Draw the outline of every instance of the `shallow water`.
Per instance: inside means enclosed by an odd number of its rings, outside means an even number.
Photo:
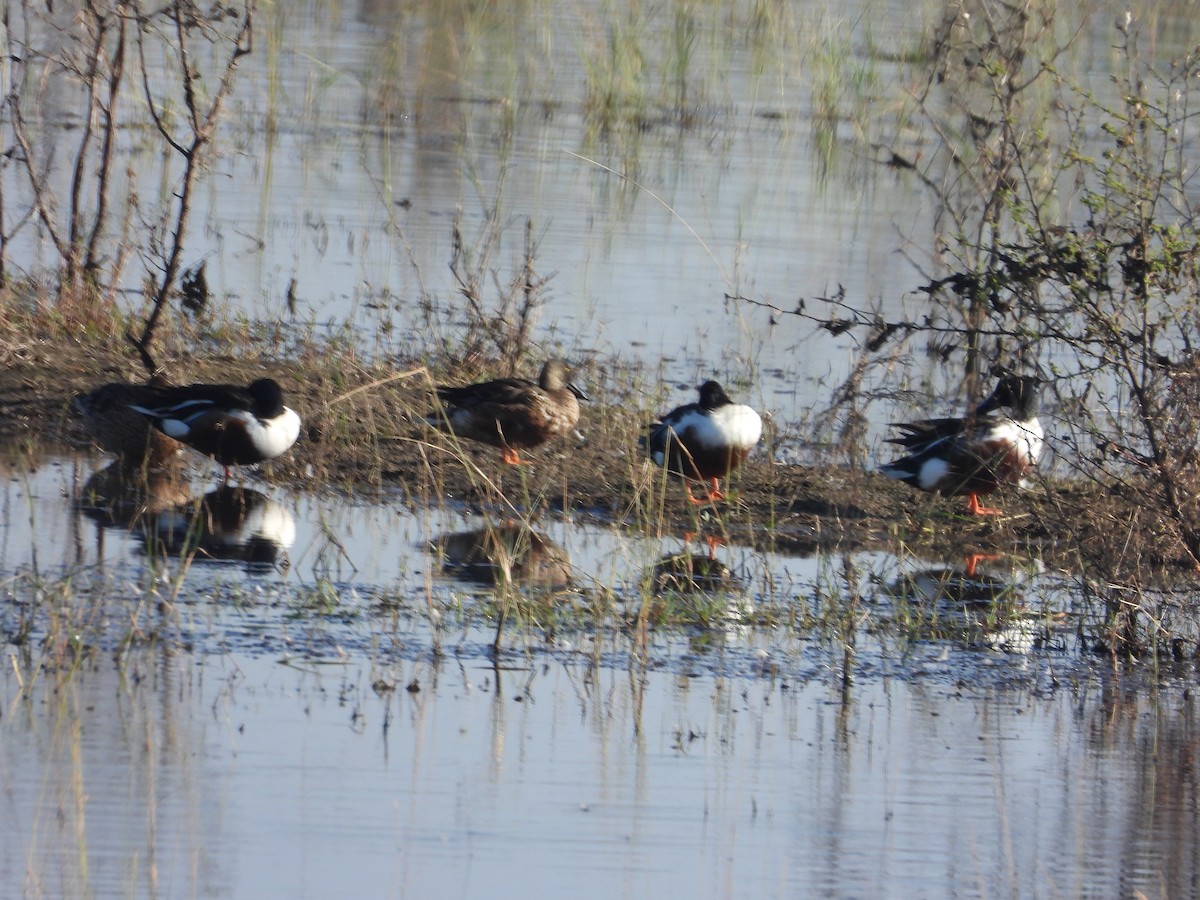
[[[826,331],[817,322],[787,315],[803,297],[817,319],[836,311],[819,300],[844,290],[849,306],[899,318],[925,312],[934,208],[929,196],[870,159],[851,139],[854,78],[862,78],[865,106],[884,118],[911,78],[897,62],[944,12],[941,4],[806,4],[802,11],[763,3],[729,5],[535,2],[529,5],[340,3],[315,1],[275,5],[261,15],[255,51],[242,60],[212,174],[200,184],[186,263],[204,262],[213,295],[259,319],[354,325],[367,350],[420,352],[457,334],[425,325],[419,310],[428,300],[452,323],[463,317],[449,266],[456,218],[468,247],[488,258],[485,305],[519,268],[526,220],[540,239],[536,268],[552,278],[535,329],[538,340],[578,359],[593,353],[648,365],[651,379],[692,386],[708,375],[747,382],[748,399],[791,423],[825,406],[858,357],[859,335]],[[1118,7],[1097,2],[1059,11],[1061,29],[1077,37],[1059,64],[1104,96]],[[596,91],[621,79],[604,68],[625,37],[643,56],[646,68],[635,88],[625,84],[618,125],[597,131],[591,106]],[[1195,21],[1178,3],[1159,2],[1138,10],[1147,45],[1164,58],[1192,49]],[[122,157],[139,174],[128,190],[161,192],[162,159],[143,137],[140,102],[122,108],[136,126]],[[814,107],[822,78],[842,56],[842,89],[832,154],[825,153]],[[27,229],[17,235],[11,252],[27,266],[54,263],[54,252],[44,236]],[[79,121],[73,98],[49,91],[32,124]],[[481,239],[489,218],[502,226],[498,245]],[[919,381],[929,363],[908,358],[909,376]],[[686,56],[670,65],[681,31],[689,40]],[[135,290],[143,274],[131,264],[124,280]],[[926,141],[914,132],[910,154],[920,158]],[[294,278],[295,311],[288,311],[287,293]],[[727,294],[778,307],[781,315]]]
[[[592,667],[586,659],[534,659],[494,669],[477,659],[376,666],[355,655],[335,663],[282,665],[277,659],[236,652],[215,656],[138,651],[118,670],[103,656],[57,692],[51,675],[27,702],[8,706],[0,765],[5,809],[0,876],[13,886],[28,872],[48,894],[278,896],[663,896],[975,896],[1186,895],[1195,877],[1195,699],[1181,686],[1129,692],[1099,674],[1043,692],[1022,687],[972,687],[906,676],[865,681],[846,693],[827,679],[720,678]],[[397,689],[381,692],[371,686],[382,679]]]
[[[555,896],[926,896],[1185,895],[1196,873],[1196,702],[1187,673],[1162,672],[1155,686],[1085,653],[1072,624],[1035,632],[1015,653],[952,621],[976,608],[967,591],[1011,597],[1042,621],[1060,586],[1028,567],[1014,587],[997,565],[946,606],[946,637],[905,642],[873,633],[895,599],[876,591],[851,646],[813,629],[752,625],[739,609],[812,607],[844,568],[838,556],[789,559],[727,546],[716,551],[742,579],[726,619],[701,627],[654,630],[642,645],[620,631],[512,625],[495,662],[489,651],[495,627],[473,611],[474,598],[491,594],[429,551],[430,539],[469,530],[476,520],[451,510],[417,515],[400,506],[351,506],[336,498],[261,489],[271,503],[253,503],[245,528],[279,540],[275,554],[183,563],[123,520],[102,523],[74,500],[101,462],[72,457],[9,475],[1,494],[7,522],[0,548],[6,631],[13,635],[35,566],[47,597],[69,577],[68,608],[43,600],[58,616],[96,607],[77,623],[88,650],[78,657],[40,640],[53,629],[39,622],[29,643],[7,647],[0,747],[0,880],[33,895]],[[630,537],[595,523],[547,523],[545,534],[567,553],[574,578],[633,596],[642,569],[680,541]],[[906,570],[915,583],[929,574],[922,563],[865,556],[852,559],[865,585]],[[203,548],[245,546],[229,527]],[[199,497],[214,489],[201,479],[188,487]]]
[[[29,896],[862,896],[1189,896],[1198,880],[1193,672],[1127,672],[1088,652],[1096,630],[1067,581],[1030,560],[1003,560],[968,578],[957,561],[823,553],[801,558],[728,546],[715,551],[734,576],[707,624],[674,629],[589,629],[585,613],[550,623],[514,619],[493,662],[492,592],[470,555],[450,566],[451,551],[486,521],[450,506],[425,511],[252,486],[233,515],[200,476],[145,529],[126,502],[80,505],[99,461],[64,457],[9,471],[0,492],[0,623],[9,639],[0,676],[0,882]],[[812,53],[837,45],[837,22],[880,23],[852,38],[875,46],[881,86],[899,77],[889,60],[939,8],[876,2],[851,18],[842,4],[807,4],[801,37],[764,50],[739,30],[747,11],[736,6],[696,43],[689,84],[701,94],[687,126],[668,115],[630,133],[593,134],[586,120],[583,63],[609,33],[601,14],[637,12],[644,4],[401,4],[274,3],[231,103],[222,151],[200,193],[188,262],[205,258],[214,293],[263,320],[353,322],[368,351],[419,350],[430,337],[416,311],[430,297],[452,322],[451,227],[458,216],[468,243],[478,241],[488,207],[505,227],[491,265],[503,275],[517,268],[526,218],[540,237],[538,268],[553,277],[536,336],[575,357],[613,355],[647,366],[647,391],[712,375],[747,379],[747,398],[785,423],[806,420],[855,360],[855,338],[725,298],[736,293],[786,308],[845,287],[850,303],[898,314],[922,281],[931,212],[924,196],[851,154],[822,159],[812,124]],[[630,535],[605,522],[543,520],[538,533],[557,548],[533,571],[550,581],[569,568],[571,605],[610,589],[617,616],[632,617],[662,558],[690,546],[685,537]],[[1069,61],[1104,91],[1116,9],[1097,3]],[[1176,3],[1140,8],[1158,54],[1191,47],[1196,17]],[[140,139],[123,151],[144,196],[160,181],[161,160]],[[663,47],[678,5],[656,4],[639,20],[646,48]],[[25,264],[54,261],[28,230],[11,246]],[[861,605],[850,625],[825,622],[854,593]],[[73,122],[74,110],[47,97],[46,122]],[[297,311],[284,300],[295,278]]]

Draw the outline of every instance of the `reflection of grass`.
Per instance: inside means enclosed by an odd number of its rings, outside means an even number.
[[[627,145],[636,141],[639,131],[661,125],[691,126],[698,123],[701,112],[711,104],[713,94],[722,88],[724,63],[734,56],[737,32],[729,28],[721,9],[700,7],[676,0],[665,10],[639,8],[620,10],[609,8],[584,32],[578,57],[585,76],[583,111],[589,137],[605,136]]]
[[[822,175],[826,176],[834,170],[840,156],[839,148],[848,141],[842,130],[844,124],[852,128],[860,138],[866,133],[872,103],[877,95],[879,78],[874,59],[857,53],[854,46],[855,34],[848,22],[832,22],[816,32],[808,61],[812,82],[812,103],[813,135]]]
[[[648,103],[644,78],[647,62],[641,46],[642,30],[638,21],[609,22],[603,28],[603,36],[585,49],[582,61],[586,79],[586,90],[583,106],[586,120],[595,132],[612,132],[625,123],[637,123],[645,120]]]
[[[367,663],[356,654],[337,667],[299,662],[292,668],[248,665],[238,657],[205,660],[146,648],[117,668],[107,657],[62,679],[48,680],[22,705],[7,706],[2,726],[9,761],[10,857],[25,863],[26,892],[39,896],[155,895],[168,882],[176,895],[238,890],[248,877],[194,862],[257,830],[257,841],[270,850],[273,831],[261,827],[263,809],[289,814],[286,836],[311,827],[324,836],[341,826],[356,840],[355,823],[375,807],[398,760],[435,800],[443,782],[428,776],[432,761],[464,770],[459,782],[492,784],[514,767],[507,760],[523,751],[545,783],[557,783],[560,772],[628,786],[643,773],[625,761],[656,755],[664,766],[699,766],[706,754],[721,754],[718,788],[731,783],[762,756],[792,766],[807,759],[838,762],[848,753],[880,748],[867,777],[901,757],[907,735],[920,752],[937,738],[954,746],[939,753],[947,759],[969,757],[986,786],[994,747],[1021,734],[1021,720],[1062,710],[1051,722],[1062,745],[1093,747],[1092,757],[1155,760],[1134,806],[1144,812],[1162,783],[1188,789],[1188,702],[1181,687],[1159,696],[1128,676],[1117,692],[1094,674],[1051,695],[1044,685],[1032,694],[1011,685],[961,685],[966,700],[954,701],[954,685],[926,680],[904,690],[893,669],[880,687],[860,690],[846,728],[824,669],[753,677],[720,669],[721,639],[710,633],[685,644],[686,661],[664,672],[639,662],[612,664],[603,654],[526,651],[491,665],[469,656]],[[395,811],[396,829],[427,827],[423,806]],[[773,809],[758,788],[755,803],[734,797],[760,824]],[[338,801],[318,808],[280,798],[328,793]],[[534,757],[529,747],[554,740],[556,753]],[[854,772],[829,787],[818,787],[822,799],[841,789]],[[1061,790],[1068,803],[1080,785],[1070,783]],[[1170,820],[1187,829],[1186,809]],[[946,717],[952,703],[959,702],[959,717]],[[677,816],[664,823],[668,841]],[[652,818],[663,806],[648,804]],[[915,790],[929,790],[926,776]]]

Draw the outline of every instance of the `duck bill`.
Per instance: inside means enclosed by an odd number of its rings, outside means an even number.
[[[1000,403],[997,397],[997,392],[993,391],[991,395],[979,404],[975,412],[977,416],[982,416],[1000,407]]]

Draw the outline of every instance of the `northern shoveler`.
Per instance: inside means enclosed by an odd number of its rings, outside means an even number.
[[[455,435],[501,448],[504,462],[515,466],[522,463],[517,451],[537,447],[551,439],[566,434],[577,424],[580,414],[579,401],[590,399],[571,382],[569,366],[559,358],[545,362],[537,383],[521,378],[507,378],[463,386],[437,386],[436,392],[443,406],[425,418],[429,425]]]
[[[994,492],[1001,484],[1022,482],[1032,471],[1042,449],[1044,432],[1037,418],[1038,382],[1036,378],[1024,376],[1006,376],[1001,378],[992,394],[978,406],[972,419],[943,418],[911,423],[896,423],[903,433],[889,440],[908,449],[908,455],[882,466],[880,470],[887,477],[903,481],[922,490],[950,496],[968,495],[968,511],[976,515],[999,515],[1001,510],[980,506],[979,495]]]
[[[690,502],[697,504],[725,499],[718,486],[718,481],[743,462],[760,439],[762,428],[760,415],[749,406],[733,403],[719,383],[709,380],[699,387],[699,402],[678,407],[649,426],[649,434],[641,439],[641,444],[657,466],[665,465],[669,472],[691,480],[708,482],[710,486],[707,499],[695,499],[685,479],[685,491]]]
[[[174,388],[147,388],[153,391],[152,399],[130,404],[129,408],[145,417],[164,434],[214,459],[224,467],[228,479],[230,465],[253,465],[281,455],[296,442],[300,429],[300,417],[284,404],[281,388],[273,379],[265,378],[254,381],[248,386],[197,384]]]
[[[130,467],[146,465],[151,469],[167,466],[177,457],[182,448],[181,444],[157,430],[141,415],[132,410],[132,405],[153,402],[160,388],[152,385],[116,382],[104,385],[90,392],[78,395],[72,401],[93,441],[104,451],[117,454],[119,463],[127,471]]]

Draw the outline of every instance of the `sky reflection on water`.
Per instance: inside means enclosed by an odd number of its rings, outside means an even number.
[[[3,676],[9,701],[0,753],[4,803],[0,879],[15,886],[27,871],[49,892],[78,897],[85,882],[97,895],[374,896],[864,896],[1118,895],[1137,888],[1150,896],[1183,896],[1197,869],[1190,828],[1195,806],[1195,699],[1172,681],[1155,693],[1088,675],[1043,696],[1018,688],[981,688],[908,678],[867,679],[845,695],[826,678],[807,681],[683,676],[535,658],[498,671],[481,661],[415,662],[379,668],[356,656],[339,665],[280,666],[275,659],[237,653],[213,656],[135,651],[120,672],[103,656],[56,690],[53,675],[33,690],[33,705],[19,703],[10,671]]]
[[[250,567],[242,559],[193,565],[171,603],[143,605],[138,626],[148,636],[165,625],[162,644],[134,642],[116,665],[115,643],[96,644],[77,668],[30,668],[65,651],[35,641],[7,649],[0,748],[0,881],[36,895],[415,896],[870,896],[1112,895],[1138,889],[1150,896],[1179,896],[1196,874],[1195,700],[1187,673],[1164,673],[1157,688],[1085,654],[1068,639],[1007,654],[958,637],[892,645],[862,631],[849,658],[838,641],[781,628],[726,627],[653,633],[640,654],[626,636],[562,633],[549,639],[533,627],[507,635],[498,665],[488,658],[493,628],[482,620],[443,623],[440,660],[422,601],[428,536],[463,519],[423,523],[392,507],[352,507],[330,498],[274,496],[291,521],[288,568]],[[93,464],[63,459],[6,480],[0,569],[29,571],[35,546],[42,579],[71,575],[81,605],[98,595],[118,637],[152,566],[135,536],[85,517],[70,498]],[[575,565],[610,576],[662,549],[600,530],[552,526]],[[822,562],[765,558],[753,564],[796,568],[775,580],[786,603],[805,605]],[[475,588],[436,573],[435,603]],[[313,586],[334,576],[336,606],[313,606]],[[101,578],[92,555],[102,536],[105,563]]]

